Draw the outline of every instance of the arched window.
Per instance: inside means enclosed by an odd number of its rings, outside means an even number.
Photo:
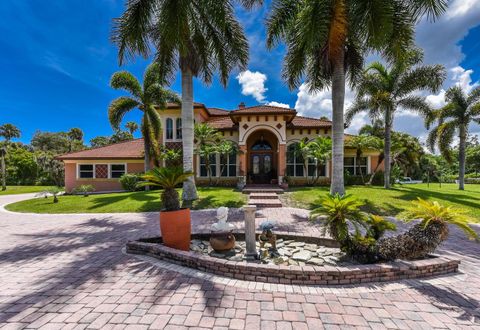
[[[287,176],[298,177],[303,177],[304,175],[304,161],[302,156],[298,150],[298,146],[297,148],[298,143],[293,143],[288,146],[287,151]]]
[[[181,118],[177,118],[176,121],[176,139],[182,139],[182,120]]]
[[[166,139],[169,140],[173,139],[173,119],[169,118],[167,118],[166,121]]]
[[[272,146],[266,141],[262,139],[255,142],[255,143],[251,148],[251,150],[255,151],[259,151],[272,150]]]

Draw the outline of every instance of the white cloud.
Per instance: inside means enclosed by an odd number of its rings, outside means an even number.
[[[275,106],[275,107],[290,108],[289,104],[277,102],[275,101],[270,101],[272,102],[267,102],[266,105]]]
[[[242,88],[242,94],[246,96],[252,96],[259,102],[263,102],[265,99],[265,94],[268,89],[265,86],[265,81],[267,80],[267,76],[262,73],[257,71],[253,72],[249,70],[247,70],[238,74],[236,78],[241,86]]]

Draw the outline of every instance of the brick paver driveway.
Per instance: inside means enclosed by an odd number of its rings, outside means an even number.
[[[126,240],[158,234],[157,214],[51,215],[16,214],[0,211],[0,328],[36,328],[81,329],[85,328],[168,329],[197,328],[252,329],[395,328],[413,328],[425,330],[432,328],[480,328],[480,282],[479,245],[461,239],[461,234],[454,230],[442,253],[454,254],[462,259],[461,271],[458,275],[419,281],[406,281],[390,284],[383,283],[352,287],[305,287],[243,282],[213,277],[179,267],[166,267],[164,263],[147,260],[123,254],[121,250]],[[307,231],[317,235],[319,230],[306,221],[304,211],[292,209],[266,210],[265,215],[279,219],[283,230]],[[195,228],[205,228],[212,212],[194,212]],[[0,205],[27,197],[18,195],[0,197]],[[241,227],[238,214],[235,223]]]

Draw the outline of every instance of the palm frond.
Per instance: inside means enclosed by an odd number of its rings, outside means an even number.
[[[119,97],[111,102],[108,109],[108,115],[110,123],[114,129],[118,129],[125,114],[140,105],[137,101],[129,97]]]
[[[398,105],[404,109],[409,110],[415,112],[419,114],[426,119],[434,117],[433,110],[430,106],[426,101],[424,97],[413,95],[404,98],[398,101]]]
[[[132,94],[135,98],[140,99],[142,98],[142,89],[140,84],[133,74],[127,71],[120,71],[114,73],[111,78],[110,83],[111,87],[115,89],[122,89]]]
[[[445,80],[447,75],[445,67],[442,65],[429,65],[417,67],[406,73],[405,75],[401,76],[400,80],[396,89],[396,94],[400,97],[407,95],[415,91],[420,90],[427,90],[436,93],[442,85]]]

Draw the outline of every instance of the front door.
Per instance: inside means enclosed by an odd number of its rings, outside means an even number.
[[[250,178],[252,183],[266,184],[271,182],[271,181],[275,176],[272,165],[273,159],[273,153],[252,153],[250,156]]]

